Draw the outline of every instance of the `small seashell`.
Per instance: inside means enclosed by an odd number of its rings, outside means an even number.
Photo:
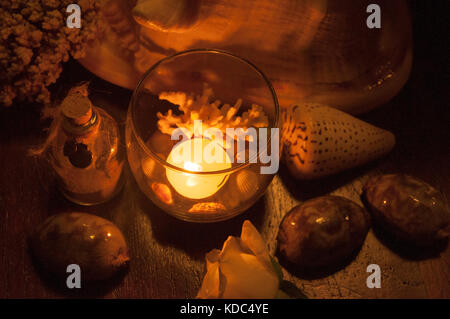
[[[141,165],[143,173],[148,177],[151,178],[155,167],[155,161],[152,159],[148,157],[147,158],[143,158],[141,161]]]
[[[198,203],[192,206],[192,208],[188,210],[191,213],[210,213],[215,212],[221,210],[226,210],[225,206],[223,204],[215,202],[201,202],[203,203]]]
[[[166,184],[154,182],[151,187],[153,191],[159,199],[163,202],[168,205],[173,204],[173,199],[172,194],[170,189]]]
[[[258,185],[259,178],[258,176],[255,172],[247,170],[243,170],[238,173],[236,177],[236,181],[237,187],[240,193],[239,197],[240,196],[242,196],[246,199],[248,199],[255,195],[259,189],[259,183]]]
[[[72,212],[50,216],[36,231],[31,237],[30,244],[33,253],[43,267],[47,270],[59,276],[67,276],[66,270],[68,265],[75,264],[80,265],[82,280],[93,281],[107,279],[126,266],[129,261],[128,249],[123,234],[113,223],[105,219],[91,214]]]
[[[239,193],[240,193],[236,186],[233,175],[231,175],[229,181],[225,184],[223,188],[220,192],[217,200],[221,202],[222,203],[226,203],[227,209],[232,210],[240,207],[242,199],[240,197]]]

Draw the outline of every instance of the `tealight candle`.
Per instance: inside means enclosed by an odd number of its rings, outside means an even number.
[[[196,172],[211,172],[211,174],[192,174],[185,172],[178,171],[169,167],[166,168],[166,175],[170,183],[179,194],[190,199],[200,199],[208,197],[216,193],[228,180],[229,174],[215,174],[214,172],[231,168],[231,161],[227,153],[223,147],[217,143],[207,139],[197,138],[194,138],[181,142],[174,146],[167,159],[168,163],[187,171]]]

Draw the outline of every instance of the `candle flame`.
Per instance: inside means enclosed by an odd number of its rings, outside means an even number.
[[[190,176],[186,181],[186,185],[190,187],[193,187],[197,185],[198,184],[196,178],[192,176]]]
[[[195,172],[202,171],[202,167],[199,164],[188,161],[184,163],[184,169]],[[187,173],[183,173],[183,175],[189,176],[186,181],[187,186],[192,187],[196,186],[198,183],[196,179],[193,175]]]

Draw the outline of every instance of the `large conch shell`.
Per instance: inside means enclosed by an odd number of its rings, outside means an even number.
[[[369,29],[365,22],[371,13],[366,11],[371,0],[350,1],[316,0],[248,0],[244,1],[208,0],[138,0],[135,6],[129,9],[127,20],[137,25],[139,44],[147,50],[135,54],[142,63],[135,63],[132,57],[128,63],[140,66],[139,73],[147,65],[151,65],[163,57],[178,51],[202,47],[222,49],[241,56],[253,62],[268,76],[275,88],[282,108],[301,100],[327,104],[350,113],[362,113],[386,102],[397,94],[408,78],[412,62],[411,39],[411,22],[406,0],[380,0],[376,2],[381,7],[381,28]],[[90,61],[90,70],[102,76],[106,68],[113,69],[118,66],[103,61],[96,50],[81,62]],[[117,84],[130,86],[132,75],[122,72],[122,76],[105,78]],[[126,0],[109,0],[125,3],[130,7],[130,2]],[[133,82],[137,83],[138,77]]]

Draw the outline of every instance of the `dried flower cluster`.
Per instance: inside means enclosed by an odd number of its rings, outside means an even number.
[[[101,1],[89,0],[0,0],[0,104],[7,106],[11,105],[15,99],[48,103],[50,99],[50,94],[47,87],[56,81],[62,70],[62,62],[66,62],[71,54],[75,58],[83,57],[87,46],[97,39],[102,30],[102,25],[98,18]],[[79,29],[66,27],[66,20],[69,15],[66,11],[67,6],[72,3],[78,4],[81,8],[82,27]]]
[[[181,115],[174,115],[173,110],[169,109],[165,115],[159,112],[157,113],[158,121],[158,126],[161,132],[171,135],[175,128],[182,128],[187,129],[192,135],[194,132],[194,120],[202,120],[202,130],[204,131],[210,128],[215,128],[219,129],[226,135],[226,128],[241,128],[244,130],[251,127],[268,127],[268,118],[261,106],[252,104],[250,109],[240,116],[236,116],[242,104],[242,99],[238,99],[234,106],[227,104],[221,105],[221,101],[217,100],[211,102],[214,94],[212,89],[205,84],[202,95],[187,94],[183,92],[164,92],[159,95],[160,99],[166,100],[174,104],[178,105],[179,110],[184,113]]]

